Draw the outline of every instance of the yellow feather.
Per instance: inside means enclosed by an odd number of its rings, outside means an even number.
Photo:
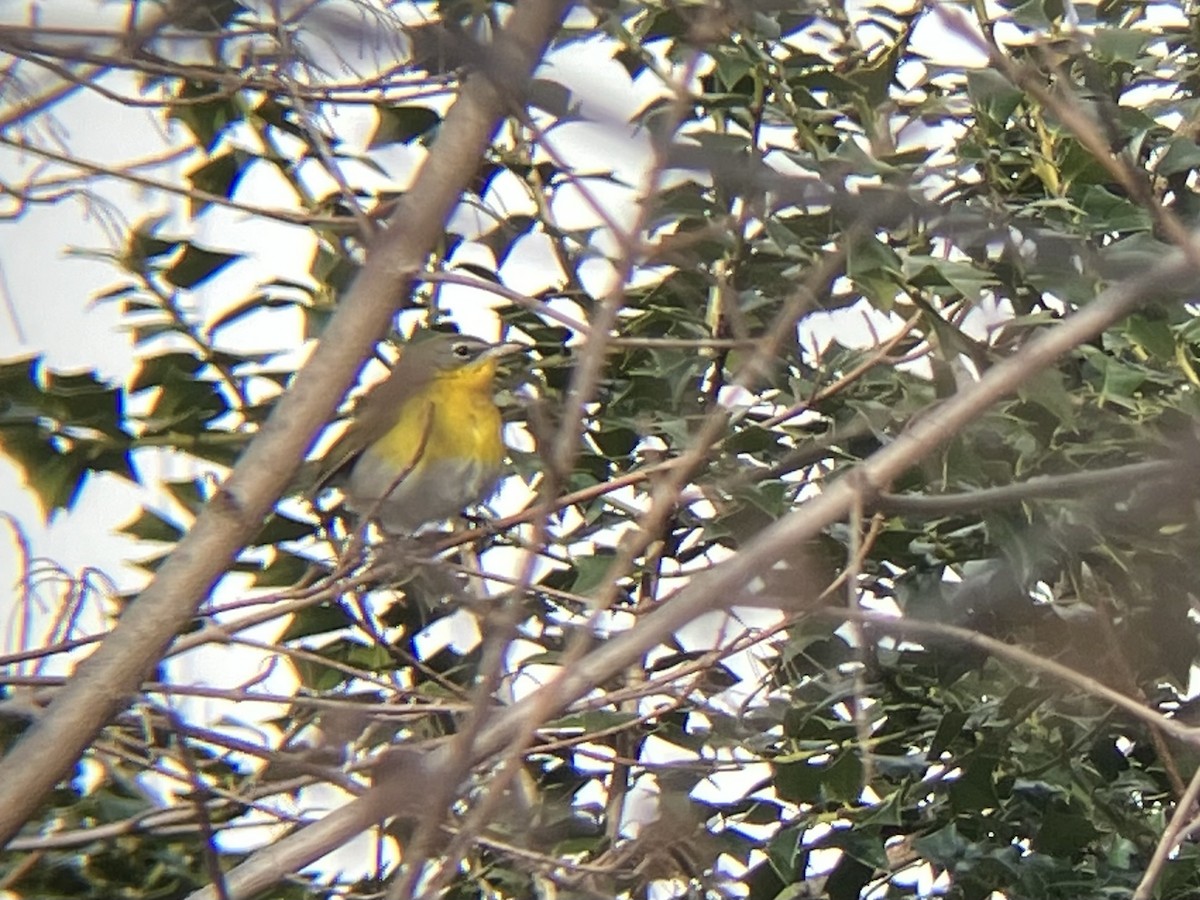
[[[486,465],[499,466],[503,458],[503,446],[500,440],[501,418],[492,396],[492,381],[495,371],[495,359],[485,359],[469,366],[436,374],[422,395],[411,398],[402,406],[396,422],[373,448],[375,453],[388,459],[399,469],[430,460],[455,459],[475,459]]]
[[[490,495],[500,478],[505,451],[502,439],[502,420],[492,394],[497,358],[518,345],[489,345],[474,338],[439,334],[407,346],[392,374],[361,402],[355,422],[330,452],[331,469],[349,468],[345,489],[348,507],[357,514],[376,518],[389,532],[412,532],[425,523],[445,519]]]

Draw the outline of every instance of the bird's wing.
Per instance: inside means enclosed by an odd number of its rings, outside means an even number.
[[[362,397],[355,408],[353,421],[324,456],[320,476],[309,494],[314,497],[350,465],[364,449],[377,441],[396,423],[402,405],[419,387],[418,381],[423,381],[412,367],[403,365],[404,355],[386,378]]]

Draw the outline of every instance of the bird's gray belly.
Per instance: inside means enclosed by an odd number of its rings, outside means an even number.
[[[467,459],[453,459],[423,462],[397,483],[399,474],[391,462],[378,458],[368,451],[361,456],[352,470],[347,486],[347,506],[355,513],[376,518],[387,532],[411,533],[424,524],[448,519],[472,504],[486,500],[494,490],[499,476],[498,469]],[[391,488],[385,499],[379,499]]]

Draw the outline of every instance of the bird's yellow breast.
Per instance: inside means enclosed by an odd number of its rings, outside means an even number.
[[[443,460],[472,460],[485,469],[496,469],[502,464],[504,451],[501,435],[502,421],[492,395],[492,383],[496,362],[487,360],[479,364],[436,374],[424,390],[407,399],[398,412],[397,421],[372,449],[374,455],[388,459],[399,468],[414,465],[418,470],[428,463]]]
[[[362,449],[354,460],[345,483],[346,501],[349,510],[377,521],[385,531],[399,534],[414,533],[425,524],[444,520],[491,496],[500,480],[505,450],[502,439],[502,418],[492,396],[496,361],[489,345],[464,341],[463,345],[413,347],[403,353],[423,351],[423,355],[402,357],[388,382],[368,399]],[[464,361],[457,351],[465,347],[468,357],[474,346],[475,356]]]

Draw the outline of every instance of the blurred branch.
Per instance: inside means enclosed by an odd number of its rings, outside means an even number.
[[[1017,663],[1023,667],[1044,673],[1077,687],[1123,710],[1142,722],[1160,729],[1192,746],[1200,746],[1200,729],[1167,717],[1131,697],[1109,687],[1098,680],[1032,651],[988,636],[973,630],[938,622],[930,622],[862,610],[831,608],[818,611],[819,615],[830,618],[851,620],[870,625],[878,631],[902,635],[943,638],[980,649],[994,656]]]
[[[306,212],[294,212],[286,209],[265,207],[249,204],[224,196],[197,189],[183,187],[174,183],[136,174],[128,166],[116,167],[87,161],[77,156],[58,152],[32,144],[25,140],[12,138],[0,133],[0,144],[56,162],[79,169],[92,175],[108,177],[145,188],[161,191],[170,195],[181,196],[201,203],[221,206],[252,215],[296,225],[342,227],[345,223],[344,217],[324,216]]]
[[[986,509],[1005,506],[1032,500],[1071,496],[1095,490],[1126,491],[1141,482],[1177,478],[1184,469],[1196,467],[1194,463],[1182,459],[1173,461],[1151,461],[1061,475],[1039,476],[1024,481],[996,487],[957,493],[914,495],[882,492],[875,499],[875,506],[891,513],[916,515],[929,517],[974,514]]]
[[[1150,862],[1133,895],[1133,900],[1149,900],[1155,893],[1155,887],[1170,856],[1186,833],[1195,827],[1196,821],[1194,817],[1198,799],[1200,799],[1200,768],[1193,775],[1186,791],[1177,803],[1173,814],[1156,846]]]

